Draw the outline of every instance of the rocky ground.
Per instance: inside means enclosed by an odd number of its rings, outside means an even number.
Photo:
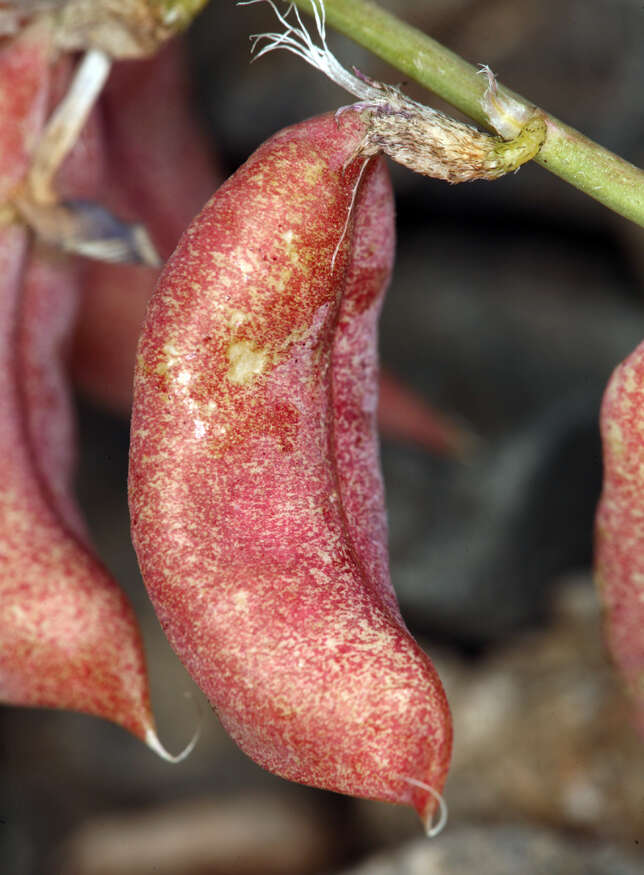
[[[177,767],[164,764],[118,728],[78,715],[4,708],[0,710],[0,869],[10,875],[233,875],[349,875],[507,873],[629,875],[644,871],[644,747],[630,727],[628,708],[604,654],[598,611],[590,574],[592,519],[602,477],[596,412],[609,371],[644,337],[643,234],[535,166],[507,179],[452,188],[396,170],[399,246],[397,266],[382,324],[382,358],[391,370],[478,435],[477,447],[463,463],[435,457],[416,447],[387,441],[382,449],[390,515],[392,571],[406,619],[439,666],[454,711],[455,759],[446,791],[451,820],[438,840],[422,839],[413,812],[293,786],[262,772],[238,752],[205,705],[203,737],[191,759]],[[641,102],[644,10],[633,0],[442,0],[426,4],[390,0],[385,4],[475,62],[488,62],[503,81],[639,165],[644,162]],[[280,126],[346,102],[346,97],[293,57],[277,54],[247,66],[247,34],[273,25],[265,9],[212,2],[191,35],[192,63],[207,131],[223,165],[232,170],[259,142]],[[78,488],[100,552],[131,596],[145,631],[160,733],[169,747],[178,749],[191,733],[196,713],[183,691],[195,689],[165,642],[146,599],[129,542],[126,501],[127,423],[80,403],[82,451]],[[396,75],[344,39],[331,39],[340,57],[372,75],[396,79]]]

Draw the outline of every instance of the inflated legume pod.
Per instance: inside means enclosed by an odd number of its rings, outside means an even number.
[[[19,304],[17,349],[20,357],[17,363],[19,369],[18,378],[34,462],[49,500],[63,521],[77,537],[87,540],[86,528],[73,493],[72,487],[76,461],[76,427],[67,372],[69,345],[77,309],[79,282],[78,270],[72,259],[47,247],[31,246],[22,280],[22,292]]]
[[[595,574],[604,610],[606,639],[611,654],[633,700],[637,725],[644,735],[644,342],[615,370],[604,394],[600,418],[604,464],[603,487],[596,521]]]
[[[24,177],[44,123],[49,99],[51,54],[48,30],[41,22],[3,44],[0,54],[0,104],[6,112],[0,125],[0,207],[8,207],[0,234],[0,447],[0,701],[12,705],[52,707],[86,712],[119,723],[162,753],[155,733],[140,635],[134,613],[116,583],[80,538],[84,529],[72,495],[73,428],[61,357],[74,313],[74,277],[66,258],[33,249],[30,232],[11,218],[11,196]]]
[[[451,722],[443,690],[432,664],[407,631],[397,608],[386,565],[386,528],[374,428],[376,401],[375,322],[393,251],[393,208],[383,163],[353,157],[363,133],[360,117],[348,111],[340,117],[323,116],[282,131],[265,143],[218,191],[188,229],[166,267],[151,302],[139,348],[135,381],[129,487],[133,539],[146,584],[169,641],[218,712],[224,725],[243,750],[263,767],[295,781],[351,794],[413,805],[426,821],[436,806],[433,795],[414,781],[442,790],[450,756]]]

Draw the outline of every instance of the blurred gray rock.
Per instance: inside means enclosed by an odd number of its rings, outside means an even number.
[[[513,825],[493,826],[461,826],[446,833],[435,840],[419,840],[371,858],[359,866],[343,871],[342,875],[448,875],[470,875],[475,872],[479,875],[532,875],[640,875],[644,868],[644,855],[628,853],[614,846],[591,842],[575,841],[566,836],[547,829]]]
[[[623,842],[628,848],[644,838],[644,741],[633,728],[629,703],[605,651],[596,594],[585,577],[564,584],[555,604],[552,625],[497,651],[477,666],[454,673],[448,660],[443,675],[454,718],[455,732],[454,757],[446,792],[453,818],[483,818],[492,815],[497,820],[521,819]]]

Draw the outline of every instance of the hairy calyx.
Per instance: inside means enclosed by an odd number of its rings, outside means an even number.
[[[255,59],[276,49],[284,49],[303,59],[360,101],[340,109],[340,113],[350,110],[359,112],[365,125],[365,135],[355,155],[369,156],[382,152],[413,171],[453,183],[482,179],[495,179],[515,170],[537,154],[546,137],[546,123],[535,108],[511,104],[497,92],[495,79],[487,67],[483,69],[490,82],[482,103],[496,128],[494,116],[499,112],[506,122],[501,133],[511,132],[512,139],[505,141],[452,118],[405,95],[397,88],[369,78],[354,68],[353,72],[346,70],[327,46],[324,0],[309,0],[320,44],[316,45],[293,3],[283,15],[272,0],[240,0],[239,5],[251,5],[258,2],[268,2],[284,30],[252,35],[251,40]]]

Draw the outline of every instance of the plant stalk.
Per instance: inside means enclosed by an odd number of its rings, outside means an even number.
[[[328,23],[440,97],[483,126],[492,129],[482,102],[487,83],[475,67],[416,28],[402,21],[370,0],[324,0]],[[644,227],[644,172],[541,109],[540,114],[547,124],[547,135],[535,162],[617,213]],[[526,106],[531,104],[524,98],[499,84],[498,89],[500,95],[513,98]],[[293,0],[303,12],[311,12],[310,0]]]

